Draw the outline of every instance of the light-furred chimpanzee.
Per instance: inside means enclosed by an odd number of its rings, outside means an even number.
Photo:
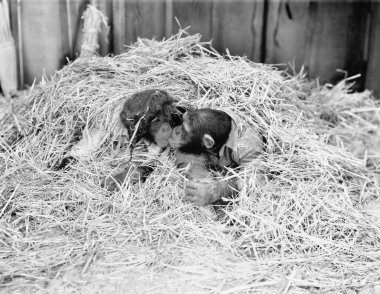
[[[117,174],[107,179],[103,184],[108,190],[114,190],[125,180],[127,175],[130,175],[130,181],[135,182],[140,180],[144,181],[151,171],[154,164],[150,158],[152,153],[156,155],[164,151],[168,145],[168,139],[174,126],[181,124],[182,114],[174,104],[174,100],[166,91],[158,89],[150,89],[137,92],[127,99],[120,114],[120,119],[124,127],[128,130],[131,160],[125,169]]]
[[[241,165],[251,162],[261,154],[263,150],[263,140],[258,131],[252,127],[241,124],[239,119],[233,112],[205,108],[186,112],[183,116],[183,121],[182,125],[175,127],[172,132],[169,138],[169,143],[171,147],[176,149],[176,163],[178,167],[184,167],[189,165],[187,173],[188,180],[185,190],[185,199],[198,205],[203,206],[210,204],[217,204],[222,203],[222,198],[230,198],[237,194],[239,190],[238,184],[236,180],[227,180],[214,177],[211,171],[219,171],[222,175],[226,175],[226,167],[235,168]]]

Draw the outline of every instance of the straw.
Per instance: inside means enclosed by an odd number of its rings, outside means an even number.
[[[348,131],[357,127],[360,134],[370,126],[379,130],[378,106],[369,92],[351,93],[347,81],[335,86],[319,86],[304,79],[302,75],[291,76],[271,66],[254,63],[243,57],[221,56],[200,41],[200,36],[181,32],[164,41],[140,39],[123,54],[113,57],[80,58],[59,71],[43,85],[31,92],[27,103],[15,105],[13,113],[5,116],[0,130],[1,234],[0,266],[1,286],[6,291],[81,293],[95,292],[212,293],[284,293],[343,292],[376,289],[380,264],[380,229],[373,216],[361,210],[361,205],[379,197],[378,164],[368,165],[362,154],[352,153]],[[119,191],[111,193],[101,188],[100,182],[128,161],[126,151],[128,144],[115,144],[120,138],[120,124],[117,119],[122,104],[133,92],[150,88],[160,88],[169,92],[184,108],[210,107],[234,111],[248,125],[255,127],[267,137],[267,147],[259,158],[234,175],[242,185],[239,197],[229,207],[216,212],[210,208],[199,208],[182,201],[186,179],[175,169],[173,154],[158,156],[155,170],[145,183],[133,185],[124,184]],[[88,156],[62,170],[54,169],[79,141],[85,129],[102,130],[102,144]],[[376,146],[368,144],[365,158],[375,160]],[[363,133],[362,137],[371,142],[370,134]]]
[[[83,32],[83,39],[81,47],[81,51],[80,56],[83,57],[90,57],[95,54],[99,47],[98,38],[98,34],[101,30],[101,25],[105,26],[108,32],[109,28],[107,22],[107,18],[101,11],[97,9],[97,1],[91,1],[91,4],[88,4],[86,9],[82,17],[84,19]]]

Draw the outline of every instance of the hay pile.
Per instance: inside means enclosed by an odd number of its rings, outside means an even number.
[[[373,101],[370,93],[350,93],[345,83],[333,87],[312,85],[300,76],[291,77],[271,66],[253,63],[245,58],[219,55],[200,41],[200,35],[186,36],[181,32],[166,41],[140,40],[125,53],[115,57],[77,59],[31,93],[28,103],[14,107],[14,112],[3,119],[0,134],[0,175],[1,187],[0,228],[1,240],[0,261],[1,287],[9,291],[28,292],[110,292],[200,293],[204,292],[241,293],[252,291],[259,293],[298,293],[365,290],[379,283],[380,257],[380,229],[374,218],[359,210],[361,204],[379,196],[378,175],[378,145],[368,146],[368,151],[356,150],[352,138],[372,143],[370,133],[379,132],[379,105]],[[134,186],[126,185],[119,192],[110,193],[100,187],[101,180],[125,161],[123,146],[114,147],[119,135],[117,117],[121,104],[133,91],[161,87],[178,99],[178,104],[187,107],[209,107],[233,110],[245,121],[267,134],[268,145],[261,157],[236,175],[244,184],[238,200],[215,221],[215,215],[208,208],[198,208],[181,201],[185,180],[174,168],[172,156],[161,156],[157,167],[146,183]],[[103,129],[107,134],[103,144],[86,159],[71,165],[69,169],[59,170],[55,168],[79,139],[83,131],[90,128]]]

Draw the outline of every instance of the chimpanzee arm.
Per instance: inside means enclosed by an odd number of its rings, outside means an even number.
[[[206,166],[205,157],[202,155],[186,154],[182,153],[177,150],[176,155],[176,164],[178,168],[184,168],[183,173],[189,181],[186,183],[185,194],[185,199],[199,206],[203,206],[218,202],[217,204],[222,204],[222,198],[232,198],[236,197],[239,191],[236,178],[226,180],[226,175],[223,178],[214,176],[212,172],[208,171]]]
[[[225,180],[219,180],[216,178],[205,178],[207,179],[193,180],[188,181],[185,190],[185,199],[199,206],[203,206],[211,204],[216,204],[218,205],[227,203],[221,198],[227,199],[236,197],[239,191],[237,181],[233,179],[227,181]]]

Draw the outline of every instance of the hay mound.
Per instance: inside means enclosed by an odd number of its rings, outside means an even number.
[[[122,289],[139,292],[151,290],[161,292],[242,292],[256,289],[264,293],[292,290],[296,293],[306,293],[314,288],[326,290],[358,289],[377,282],[380,265],[380,225],[358,209],[362,202],[378,197],[380,192],[376,177],[378,170],[375,148],[362,158],[341,142],[350,142],[351,130],[346,129],[348,124],[370,142],[368,128],[364,133],[356,124],[366,127],[372,124],[372,132],[379,130],[378,107],[367,92],[361,95],[349,92],[343,84],[337,87],[313,87],[301,77],[291,77],[271,66],[254,63],[242,57],[221,56],[200,42],[200,35],[184,36],[182,32],[165,41],[140,40],[125,53],[114,57],[96,57],[76,60],[31,92],[29,101],[22,105],[15,105],[13,113],[3,117],[0,142],[1,217],[0,230],[2,245],[0,266],[1,284],[9,290],[62,292],[95,290],[104,292]],[[208,107],[233,110],[246,122],[267,135],[267,148],[260,158],[235,175],[244,183],[240,196],[216,221],[212,211],[181,202],[185,179],[175,170],[171,156],[157,157],[160,163],[145,184],[132,186],[126,185],[119,192],[109,193],[100,187],[100,181],[115,170],[115,164],[123,164],[123,146],[114,147],[120,131],[117,115],[124,100],[135,91],[150,88],[162,88],[179,100],[178,104],[185,107]],[[54,168],[64,158],[86,129],[103,129],[105,136],[99,149],[93,151],[90,157],[71,165],[69,169],[58,170]],[[350,114],[367,113],[366,107],[376,114],[365,118]],[[352,97],[356,99],[351,106],[344,102]],[[140,280],[125,278],[125,273]],[[372,165],[365,165],[371,156]],[[343,96],[344,104],[338,100]]]

